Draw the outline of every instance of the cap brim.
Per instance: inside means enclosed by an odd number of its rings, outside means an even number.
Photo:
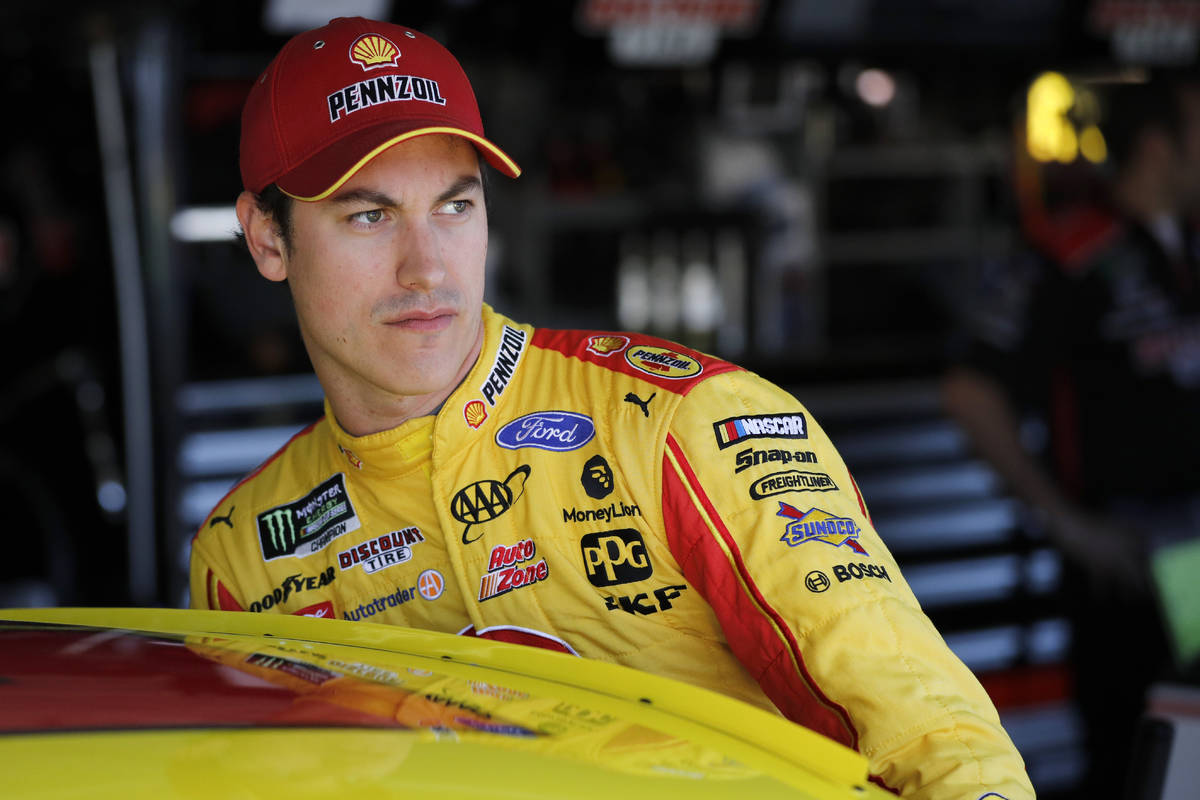
[[[276,183],[283,192],[296,200],[312,202],[322,200],[336,191],[374,158],[394,145],[417,137],[434,134],[447,134],[462,137],[471,142],[491,165],[505,175],[516,179],[521,173],[521,169],[505,152],[483,136],[460,128],[434,125],[396,132],[395,126],[384,125],[367,128],[345,137],[319,153],[309,157],[303,164],[278,179]]]

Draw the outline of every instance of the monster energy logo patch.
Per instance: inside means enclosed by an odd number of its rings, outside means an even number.
[[[302,498],[258,514],[257,519],[262,552],[265,561],[286,557],[303,557],[319,551],[344,533],[358,529],[360,524],[345,488],[344,475],[339,473],[318,486]]]

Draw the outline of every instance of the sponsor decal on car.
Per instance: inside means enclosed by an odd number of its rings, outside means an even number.
[[[793,548],[811,541],[819,541],[835,547],[843,546],[863,555],[868,555],[858,542],[861,529],[853,519],[836,516],[817,507],[803,512],[779,500],[778,516],[790,519],[780,540]]]
[[[751,448],[746,448],[737,452],[735,456],[735,474],[740,473],[745,470],[765,463],[785,465],[793,462],[817,464],[815,452],[804,450],[797,450],[793,451],[778,449],[759,450]]]
[[[308,682],[319,685],[339,677],[336,673],[313,664],[262,653],[254,653],[246,658],[245,663],[258,667],[281,672]]]
[[[482,602],[547,579],[549,572],[548,565],[544,558],[534,563],[529,563],[536,557],[536,546],[532,539],[525,539],[511,546],[497,545],[492,549],[489,560],[488,572],[481,576],[478,600]]]
[[[344,571],[361,565],[363,572],[372,574],[388,567],[409,561],[412,557],[411,545],[423,542],[424,538],[418,528],[411,526],[404,529],[394,531],[378,536],[338,553],[338,564],[340,569]]]
[[[749,488],[750,497],[756,501],[775,495],[790,492],[819,492],[832,491],[838,488],[828,474],[794,470],[789,470],[770,474],[754,481]]]
[[[262,612],[284,604],[293,593],[298,593],[324,587],[333,582],[337,576],[332,566],[316,576],[308,576],[298,573],[285,577],[280,586],[275,587],[272,591],[257,601],[251,602],[248,610],[252,612]]]
[[[257,516],[259,538],[264,561],[288,557],[303,557],[322,550],[342,534],[359,529],[360,523],[346,490],[343,473],[338,473],[322,483],[300,499],[270,509]]]
[[[524,488],[532,469],[527,465],[520,465],[501,482],[489,479],[475,482],[459,490],[451,500],[450,511],[455,519],[465,524],[461,538],[463,544],[469,544],[479,539],[482,533],[476,534],[473,538],[468,538],[468,533],[473,526],[485,523],[505,513],[523,494]]]
[[[417,586],[397,587],[395,591],[384,596],[375,598],[364,604],[360,604],[356,609],[343,612],[343,619],[355,621],[368,618],[384,611],[388,608],[398,607],[412,600],[417,594]]]
[[[732,417],[712,423],[719,450],[745,440],[757,438],[808,439],[806,419],[803,413],[788,413]]]
[[[526,346],[528,335],[525,331],[504,325],[500,341],[492,367],[485,382],[478,388],[488,406],[493,407],[506,388],[522,356]]]
[[[617,503],[611,503],[606,507],[596,509],[562,508],[563,522],[586,523],[598,522],[609,523],[613,520],[622,517],[641,517],[640,509],[636,504],[630,505],[621,502]]]
[[[607,357],[622,351],[628,346],[630,341],[628,337],[620,335],[597,335],[589,338],[586,349],[590,352],[603,357]]]
[[[695,359],[667,348],[653,345],[634,345],[625,350],[625,360],[632,366],[640,371],[657,377],[675,380],[692,377],[700,374],[703,370],[702,365]]]
[[[595,455],[585,463],[581,476],[581,484],[589,496],[595,499],[603,499],[613,491],[614,485],[614,474],[608,462],[600,455]]]
[[[528,414],[506,424],[496,433],[495,440],[501,447],[514,450],[528,447],[561,452],[576,450],[591,441],[595,434],[593,420],[587,415],[565,411],[547,411]]]
[[[684,585],[669,585],[655,589],[652,593],[641,593],[631,596],[605,596],[605,606],[608,611],[620,610],[630,614],[646,616],[671,609],[673,605],[671,601],[681,596],[688,587]]]
[[[644,580],[654,574],[641,533],[633,529],[618,529],[610,531],[585,534],[580,540],[581,552],[587,576],[591,584],[598,588]]]

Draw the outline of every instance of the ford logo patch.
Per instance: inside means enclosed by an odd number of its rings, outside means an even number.
[[[571,451],[584,446],[594,437],[595,431],[592,419],[584,414],[562,411],[544,411],[523,416],[505,425],[496,433],[495,440],[500,446],[509,449],[517,449],[530,447],[553,451]]]

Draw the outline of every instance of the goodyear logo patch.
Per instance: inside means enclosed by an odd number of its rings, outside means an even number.
[[[703,368],[697,360],[664,347],[649,345],[636,345],[628,348],[625,352],[625,360],[632,366],[642,372],[662,378],[673,379],[684,379],[700,374]]]
[[[303,557],[322,550],[337,537],[359,528],[360,523],[345,488],[343,473],[338,473],[298,500],[267,510],[256,517],[264,561],[287,557]]]
[[[820,541],[834,547],[844,546],[862,555],[868,555],[858,541],[861,530],[854,520],[836,516],[823,510],[816,508],[803,512],[779,500],[780,508],[776,515],[790,520],[779,540],[791,547],[796,547],[811,541]]]
[[[757,438],[808,439],[806,419],[802,413],[745,416],[729,418],[713,423],[714,431],[719,450],[745,440]]]

